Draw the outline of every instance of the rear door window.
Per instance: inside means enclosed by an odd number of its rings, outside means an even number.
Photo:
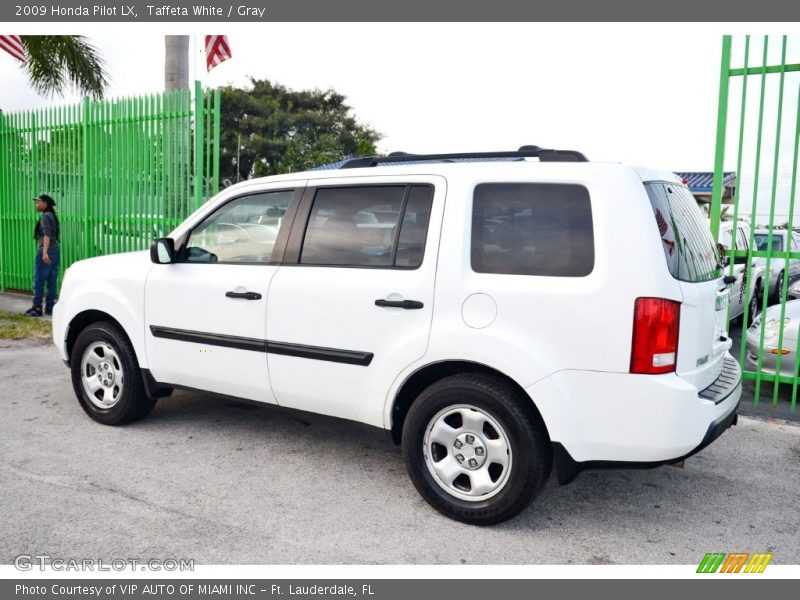
[[[418,268],[422,263],[433,195],[433,187],[426,185],[386,185],[382,186],[358,186],[323,188],[316,191],[301,250],[300,264],[330,266],[397,268]]]
[[[676,279],[687,282],[701,282],[718,278],[721,272],[719,258],[709,225],[689,190],[682,186],[664,183],[647,183],[645,186],[652,206],[666,261],[670,272]]]

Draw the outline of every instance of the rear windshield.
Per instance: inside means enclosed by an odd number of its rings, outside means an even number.
[[[653,210],[667,264],[672,276],[679,280],[689,282],[700,282],[715,279],[720,276],[720,264],[718,255],[708,223],[689,190],[682,186],[665,183],[647,183],[645,185]]]

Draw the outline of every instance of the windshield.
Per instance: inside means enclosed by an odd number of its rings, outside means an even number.
[[[701,282],[719,278],[721,273],[718,255],[708,224],[690,191],[683,186],[666,183],[647,183],[645,185],[650,199],[668,267],[673,277],[685,282]]]
[[[758,251],[765,251],[769,250],[768,241],[768,233],[755,233],[755,240]],[[773,233],[772,244],[771,250],[774,252],[783,250],[783,238],[781,234],[777,233]]]

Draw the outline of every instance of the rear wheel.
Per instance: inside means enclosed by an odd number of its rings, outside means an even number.
[[[150,412],[156,401],[146,396],[137,360],[131,344],[124,332],[116,324],[109,322],[98,322],[88,326],[78,335],[71,354],[71,370],[73,387],[82,409],[93,419],[106,425],[122,425],[142,418]]]
[[[425,389],[411,407],[403,427],[403,450],[407,471],[417,490],[436,509],[447,516],[470,524],[491,525],[510,519],[524,509],[542,488],[548,479],[552,463],[552,453],[548,436],[543,423],[528,399],[500,378],[476,374],[462,374],[446,378]]]

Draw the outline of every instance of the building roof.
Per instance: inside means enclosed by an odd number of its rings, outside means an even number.
[[[692,193],[712,193],[714,172],[675,172],[676,175],[685,181]],[[723,172],[723,187],[734,187],[736,182],[736,176],[735,172]]]

